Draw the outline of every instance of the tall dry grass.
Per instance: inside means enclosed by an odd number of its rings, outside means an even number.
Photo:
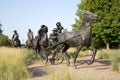
[[[4,47],[0,47],[0,80],[24,80],[29,78],[30,76],[30,75],[27,69],[25,64],[25,60],[27,56],[27,54],[23,52],[23,49],[13,48]]]

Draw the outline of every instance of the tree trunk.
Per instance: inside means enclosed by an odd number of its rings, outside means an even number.
[[[107,54],[108,52],[109,54],[109,48],[110,50],[109,43],[106,43]]]

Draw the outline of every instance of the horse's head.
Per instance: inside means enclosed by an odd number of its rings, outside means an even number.
[[[95,14],[91,12],[87,11],[84,13],[84,20],[86,20],[86,21],[91,23],[92,22],[97,22],[98,20],[98,16]]]

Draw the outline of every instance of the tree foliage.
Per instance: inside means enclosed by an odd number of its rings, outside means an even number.
[[[2,24],[0,22],[0,46],[10,46],[11,45],[11,41],[9,40],[8,36],[7,36],[3,34],[2,33],[2,28],[1,30]]]
[[[2,33],[2,28],[1,30],[2,24],[0,22],[0,36]]]
[[[76,14],[78,17],[78,19],[75,19],[75,24],[72,25],[74,31],[74,29],[78,29],[82,26],[80,26],[82,22],[82,17],[83,11],[86,11],[87,10],[92,12],[98,15],[98,19],[99,19],[97,23],[95,24],[93,24],[93,35],[92,33],[93,39],[93,45],[94,45],[99,48],[105,46],[105,45],[109,47],[109,44],[111,48],[115,47],[113,48],[120,46],[120,0],[82,0],[81,3],[78,4],[78,9]]]
[[[10,46],[11,45],[11,41],[9,40],[8,36],[4,35],[0,35],[0,46]]]

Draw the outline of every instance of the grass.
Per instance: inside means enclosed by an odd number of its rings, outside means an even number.
[[[26,63],[30,62],[34,60],[39,60],[41,59],[38,55],[37,59],[36,56],[35,56],[33,51],[32,50],[22,49],[14,48],[0,47],[0,80],[22,80],[29,79],[31,75],[30,74],[26,67]],[[74,73],[71,73],[71,72],[68,67],[63,69],[66,69],[64,70],[60,70],[60,72],[56,72],[56,70],[55,70],[51,73],[50,78],[52,80],[92,80],[90,76],[82,75],[74,75]],[[97,52],[97,56],[101,59],[102,59],[106,58],[111,60],[112,63],[111,68],[113,70],[120,72],[120,50],[111,50],[110,49],[109,54],[105,51],[107,50],[98,50]],[[85,56],[86,54],[90,54],[93,52],[86,50],[88,51],[82,51],[78,54],[80,54],[79,57]],[[72,57],[75,51],[75,49],[74,48],[70,48],[68,51],[68,52]],[[102,80],[107,80],[106,77]]]
[[[26,58],[25,62],[26,60],[26,64],[27,63],[38,60],[41,60],[41,57],[40,56],[35,54],[33,50],[23,49],[22,48],[22,52],[28,55],[26,56],[25,60]]]
[[[120,50],[112,50],[110,56],[110,57],[112,64],[111,66],[112,70],[120,72]]]
[[[49,75],[50,79],[51,80],[94,80],[95,79],[91,74],[90,72],[86,70],[82,70],[78,72],[77,70],[71,70],[71,69],[67,67],[63,67],[65,68],[61,70],[54,70],[50,71]],[[108,75],[104,75],[100,77],[101,78],[96,80],[110,80],[107,78],[110,78],[106,76]]]
[[[91,54],[91,51],[87,50],[83,51],[80,51],[78,55],[78,57],[84,57],[86,55]],[[74,56],[76,49],[75,48],[72,48],[68,49],[68,53],[71,57],[75,57]]]
[[[97,58],[100,59],[110,59],[112,64],[111,63],[111,68],[112,70],[120,72],[120,49],[113,49],[109,50],[109,54],[107,51],[108,50],[101,49],[103,50],[98,50],[97,54]]]
[[[107,59],[111,60],[111,64],[112,62],[111,67],[112,70],[120,72],[120,49],[110,49],[109,52],[109,54],[106,49],[100,49],[102,50],[97,50],[96,57],[99,59]],[[80,51],[79,55],[77,56],[80,57],[84,57],[86,55],[92,54],[92,52],[88,50],[84,51]],[[75,49],[76,48],[70,48],[68,51],[69,55],[73,57],[74,57]]]
[[[22,50],[24,49],[9,48],[4,47],[0,47],[0,80],[24,80],[30,78],[30,74],[27,69],[25,63],[25,59],[26,61],[27,54],[25,54]]]
[[[56,73],[56,72],[51,73],[50,76],[51,80],[72,80],[71,77],[69,70],[66,68],[62,73],[61,71]]]
[[[102,50],[98,50],[96,55],[98,59],[109,59],[110,56],[108,52],[107,54],[107,51],[104,49],[100,49]]]

